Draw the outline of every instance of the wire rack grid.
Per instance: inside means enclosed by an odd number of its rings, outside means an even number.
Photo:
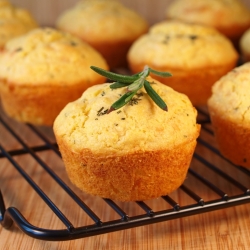
[[[12,168],[27,182],[49,209],[62,223],[62,228],[54,228],[49,225],[37,226],[30,222],[16,206],[5,207],[5,201],[9,199],[4,195],[6,191],[0,193],[0,220],[2,227],[11,230],[13,223],[26,234],[31,237],[43,240],[59,241],[77,239],[131,228],[193,215],[243,204],[250,202],[250,173],[248,169],[233,165],[221,156],[217,148],[207,109],[199,109],[198,122],[202,124],[202,128],[197,147],[193,157],[186,181],[175,193],[150,201],[139,201],[126,204],[98,197],[90,197],[80,192],[71,185],[65,175],[59,176],[64,169],[57,172],[57,168],[54,168],[53,163],[59,161],[63,164],[56,144],[44,130],[28,124],[23,124],[20,129],[17,124],[7,117],[2,112],[0,118],[0,132],[12,141],[18,144],[18,148],[7,147],[7,139],[0,139],[0,174],[4,169],[3,161],[8,163],[8,168]],[[58,184],[57,189],[63,190],[61,199],[70,198],[84,215],[88,217],[88,223],[76,225],[71,220],[68,212],[63,212],[54,200],[46,193],[46,189],[41,186],[27,169],[19,163],[19,158],[27,155],[31,158],[38,170]],[[35,145],[30,145],[29,140],[32,134],[39,138],[39,143]],[[39,155],[44,152],[52,155],[49,164]],[[98,208],[100,202],[105,208],[103,214]],[[22,208],[26,212],[34,208],[28,205]],[[105,211],[116,216],[104,217]],[[5,186],[1,180],[0,190],[6,190]],[[26,137],[22,138],[24,128],[26,132]],[[186,197],[184,203],[182,197]],[[71,215],[76,212],[70,211]]]

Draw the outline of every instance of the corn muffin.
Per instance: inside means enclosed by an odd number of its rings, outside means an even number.
[[[119,1],[113,0],[105,1],[107,0],[86,0],[84,1],[80,1],[73,7],[67,10],[60,15],[56,23],[57,28],[71,33],[78,36],[83,40],[87,42],[93,47],[101,53],[108,63],[111,68],[121,67],[127,65],[126,56],[128,50],[131,45],[138,37],[147,32],[148,28],[148,24],[144,18],[134,11],[122,5]]]
[[[208,106],[211,119],[219,149],[222,155],[223,155],[235,164],[245,167],[250,167],[250,101],[249,97],[250,89],[250,62],[236,68],[216,82],[212,89],[213,93],[208,102]]]
[[[128,60],[131,71],[135,73],[141,71],[145,65],[159,71],[168,71],[172,73],[174,77],[170,78],[164,78],[158,77],[157,79],[173,88],[177,91],[187,95],[195,106],[201,105],[205,105],[211,94],[211,86],[222,76],[235,67],[238,59],[238,54],[230,40],[216,30],[210,27],[205,27],[200,25],[183,23],[178,21],[163,21],[152,26],[148,33],[136,40],[131,47],[128,54]]]
[[[68,104],[61,112],[56,119],[53,127],[57,142],[70,180],[80,189],[90,194],[122,201],[146,200],[168,194],[179,187],[185,179],[196,144],[200,129],[200,125],[196,124],[197,111],[186,96],[149,77],[148,79],[156,91],[168,105],[168,112],[161,110],[149,97],[143,87],[129,103],[120,109],[107,114],[108,107],[127,91],[122,88],[110,90],[110,83],[89,87],[78,100]]]
[[[7,43],[0,57],[0,91],[1,99],[5,112],[11,117],[19,121],[34,124],[51,126],[55,118],[67,103],[80,97],[85,89],[92,85],[105,82],[105,78],[94,73],[89,67],[94,64],[100,67],[108,68],[107,64],[100,54],[86,43],[72,35],[49,28],[37,28],[22,36],[14,38]]]
[[[0,32],[0,49],[2,49],[6,43],[8,41],[13,38],[26,33],[31,30],[37,27],[38,25],[36,21],[32,15],[26,10],[12,5],[9,1],[1,0],[0,3],[0,27],[1,25]]]
[[[239,46],[242,57],[242,61],[243,63],[246,62],[250,61],[250,29],[248,29],[248,30],[244,32],[244,33],[240,39],[240,41]]]
[[[167,18],[172,19],[177,19],[186,22],[191,23],[195,23],[210,26],[215,28],[230,39],[231,39],[236,45],[244,31],[250,27],[250,11],[247,7],[242,1],[238,0],[177,0],[172,2],[166,10],[166,14]]]

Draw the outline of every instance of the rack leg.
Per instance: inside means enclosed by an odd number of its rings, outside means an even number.
[[[11,218],[8,216],[3,216],[5,215],[5,211],[6,211],[4,202],[3,197],[0,189],[0,222],[3,227],[7,229],[8,229],[12,226],[13,222]]]

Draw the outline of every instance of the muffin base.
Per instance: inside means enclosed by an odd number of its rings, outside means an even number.
[[[239,43],[240,39],[246,30],[250,27],[250,23],[246,23],[246,24],[239,25],[235,24],[230,26],[232,27],[215,27],[217,30],[226,36],[230,39],[237,50],[239,50]]]
[[[240,52],[242,53],[242,57],[241,60],[242,58],[242,63],[250,62],[250,54],[244,51]]]
[[[87,87],[84,82],[71,85],[57,84],[59,85],[47,84],[17,84],[1,80],[0,88],[0,92],[3,108],[6,114],[18,121],[23,122],[30,123],[35,125],[39,125],[52,126],[54,121],[56,117],[66,104],[79,98]],[[101,83],[105,80],[101,76],[99,80],[98,78],[93,84]]]
[[[215,135],[219,150],[223,156],[229,160],[233,163],[250,169],[250,147],[247,146],[250,145],[250,126],[243,126],[241,121],[237,120],[234,121],[226,119],[224,115],[218,112],[211,107],[209,107],[209,111],[212,123],[214,129]]]
[[[144,152],[136,152],[123,155],[113,155],[115,154],[105,155],[92,153],[90,149],[84,149],[80,152],[77,152],[68,145],[62,137],[56,137],[64,161],[69,178],[73,184],[83,191],[90,194],[121,201],[131,201],[146,200],[166,195],[175,190],[184,182],[196,144],[196,140],[190,141],[175,148]]]
[[[92,42],[86,41],[94,48],[104,57],[107,63],[111,69],[113,69],[121,67],[127,67],[128,65],[126,57],[129,49],[133,42],[134,41],[122,41],[114,43],[105,42],[101,43]]]

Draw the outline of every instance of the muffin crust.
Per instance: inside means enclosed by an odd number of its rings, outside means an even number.
[[[200,126],[196,124],[196,111],[186,96],[177,92],[153,79],[148,79],[154,82],[153,87],[168,104],[169,111],[165,112],[153,103],[144,90],[139,93],[137,100],[116,111],[106,115],[106,111],[110,106],[125,90],[121,89],[111,90],[108,84],[94,86],[86,90],[80,99],[67,105],[55,120],[54,131],[70,180],[83,191],[91,194],[122,201],[141,200],[149,199],[168,194],[179,187],[185,179],[196,144],[196,139],[199,134]]]

